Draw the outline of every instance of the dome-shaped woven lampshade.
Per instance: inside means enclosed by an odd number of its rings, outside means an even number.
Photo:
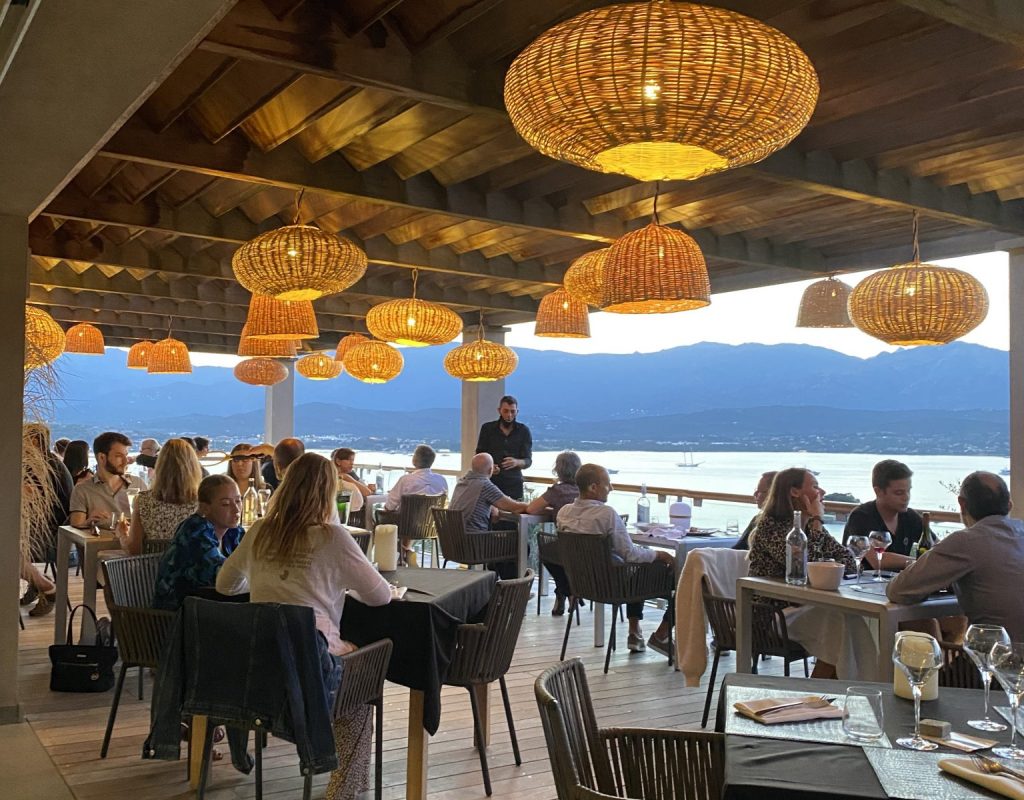
[[[380,340],[408,346],[423,346],[444,344],[456,338],[462,330],[462,322],[458,315],[446,306],[420,300],[415,298],[397,299],[380,304],[370,309],[366,317],[366,324],[370,332]]]
[[[563,281],[565,290],[570,294],[590,306],[599,307],[601,303],[604,283],[604,264],[610,248],[603,248],[583,255],[574,260],[566,272]]]
[[[232,259],[232,267],[237,280],[252,293],[272,296],[282,300],[312,300],[347,289],[362,277],[367,267],[367,258],[364,251],[348,240],[313,226],[301,225],[290,225],[261,235],[239,247]]]
[[[126,366],[130,369],[148,369],[148,364],[149,353],[154,343],[148,340],[143,340],[132,345],[128,352]]]
[[[255,339],[248,335],[247,327],[243,326],[237,354],[241,356],[254,357],[279,357],[288,358],[295,357],[297,349],[297,344],[295,340],[281,339]]]
[[[396,348],[384,342],[370,340],[352,346],[344,356],[344,369],[351,376],[365,383],[384,383],[398,376],[404,367],[404,358]]]
[[[244,328],[248,337],[254,339],[287,340],[313,339],[320,335],[311,300],[290,301],[276,299],[267,295],[254,294],[251,299]]]
[[[588,308],[586,303],[572,296],[564,288],[560,288],[542,298],[537,312],[534,335],[540,337],[573,338],[589,338],[590,332]]]
[[[59,324],[45,311],[37,307],[25,305],[25,369],[35,369],[52,362],[64,352],[65,344],[65,333]]]
[[[850,320],[847,307],[851,289],[847,284],[831,276],[809,285],[804,291],[800,302],[796,326],[812,328],[848,328],[854,326]]]
[[[169,336],[155,343],[150,350],[147,369],[148,374],[187,374],[192,372],[189,352],[187,346],[179,340]]]
[[[351,333],[346,336],[340,341],[336,350],[335,360],[342,364],[346,355],[352,348],[358,344],[371,341],[368,337],[358,333]]]
[[[506,377],[514,371],[518,364],[518,357],[512,348],[484,339],[481,337],[476,340],[456,347],[447,354],[444,361],[444,369],[453,377],[469,382],[484,382],[495,381]]]
[[[65,352],[78,354],[99,355],[104,355],[104,340],[102,332],[92,324],[86,323],[79,323],[69,328],[66,333]]]
[[[710,283],[705,260],[696,242],[685,233],[652,222],[643,228],[623,235],[612,246],[604,263],[602,310],[617,313],[642,314],[676,312],[700,308],[710,304]]]
[[[284,364],[269,358],[250,358],[238,363],[234,368],[234,376],[241,382],[258,386],[272,386],[285,380],[288,376],[288,369]]]
[[[339,377],[342,372],[342,366],[327,354],[315,353],[300,358],[296,363],[296,370],[304,377],[311,380],[329,380]]]
[[[628,175],[640,180],[691,179],[760,160],[789,143],[808,123],[818,98],[818,81],[813,66],[798,45],[779,31],[759,21],[725,9],[667,0],[610,5],[584,12],[547,30],[517,56],[506,74],[504,100],[515,129],[531,145],[546,155],[594,170]]]

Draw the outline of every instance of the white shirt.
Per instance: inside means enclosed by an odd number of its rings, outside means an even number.
[[[356,512],[362,509],[364,505],[364,497],[358,485],[354,483],[346,477],[339,477],[337,487],[337,491],[342,492],[346,492],[350,494],[349,509],[350,512]]]
[[[414,470],[400,477],[396,483],[388,493],[384,507],[388,511],[399,511],[402,497],[409,494],[422,495],[447,494],[448,490],[447,482],[443,476],[432,472],[429,468]]]
[[[613,553],[627,562],[640,563],[651,563],[657,558],[654,550],[634,544],[630,538],[620,517],[613,508],[598,500],[581,498],[561,508],[557,516],[557,530],[593,534],[611,534],[611,544]]]

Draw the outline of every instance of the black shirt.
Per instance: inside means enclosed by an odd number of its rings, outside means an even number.
[[[524,460],[526,469],[532,465],[532,436],[528,427],[517,421],[513,422],[510,432],[506,435],[500,426],[501,419],[482,424],[475,453],[489,453],[493,458],[496,466],[500,466],[503,459],[509,457]],[[501,470],[492,477],[492,482],[502,490],[508,497],[518,500],[523,499],[523,478],[522,469]]]
[[[265,484],[272,490],[276,490],[280,482],[277,477],[273,461],[271,460],[262,466],[261,473]]]
[[[919,540],[923,529],[922,518],[913,508],[898,514],[897,530],[892,533],[892,543],[887,551],[909,556],[913,545]],[[888,530],[877,508],[876,501],[870,501],[859,506],[851,512],[843,533],[844,544],[851,535],[866,535],[875,530]]]

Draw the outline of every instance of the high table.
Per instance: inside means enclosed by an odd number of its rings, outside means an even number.
[[[858,590],[855,582],[847,581],[836,591],[814,589],[809,586],[787,585],[783,579],[752,577],[744,577],[737,580],[736,624],[737,628],[737,649],[736,656],[737,672],[750,673],[752,664],[751,633],[752,605],[754,595],[780,599],[802,606],[815,606],[875,619],[878,626],[877,678],[891,681],[893,674],[892,651],[899,623],[912,620],[926,619],[959,614],[960,610],[956,597],[952,594],[931,598],[913,605],[903,605],[889,602],[883,593],[870,593],[871,587],[878,587],[875,591],[881,592],[883,584],[875,584],[865,581],[861,586],[869,591]]]
[[[498,516],[499,520],[511,521],[515,522],[518,533],[516,562],[517,576],[521,577],[525,575],[529,566],[528,549],[531,526],[552,521],[549,512],[535,515],[515,512],[499,511]]]
[[[495,585],[496,574],[490,571],[419,569],[402,568],[382,574],[390,580],[409,588],[404,600],[377,607],[369,607],[350,596],[346,601],[341,624],[341,638],[362,646],[387,637],[393,640],[394,648],[386,678],[410,689],[407,749],[407,782],[406,797],[421,800],[427,796],[428,735],[435,734],[440,721],[441,691],[453,653],[458,624],[477,620],[487,606]],[[486,696],[482,714],[486,720]]]
[[[96,607],[95,599],[97,586],[98,560],[97,555],[104,550],[120,549],[121,545],[116,536],[111,531],[102,530],[97,534],[93,534],[91,529],[84,530],[66,525],[58,528],[56,569],[55,582],[56,586],[55,629],[54,641],[58,644],[64,643],[67,633],[69,555],[71,545],[78,545],[84,550],[84,558],[81,566],[83,581],[83,597],[82,602],[94,611]],[[81,637],[89,642],[96,631],[89,614],[78,614],[81,618]]]

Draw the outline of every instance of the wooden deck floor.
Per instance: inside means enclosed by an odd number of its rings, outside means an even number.
[[[89,695],[51,693],[48,688],[49,665],[47,651],[53,635],[53,615],[36,619],[25,616],[27,629],[21,634],[19,685],[24,714],[75,796],[81,800],[164,800],[193,797],[185,778],[184,762],[143,761],[139,756],[148,725],[150,679],[146,676],[146,700],[140,702],[134,693],[136,670],[129,673],[108,758],[101,761],[99,751],[112,693]],[[535,599],[531,600],[513,663],[507,678],[523,760],[522,767],[515,766],[497,691],[492,692],[492,741],[489,752],[494,798],[555,798],[542,729],[533,695],[533,682],[541,670],[558,659],[564,619],[550,617],[551,598],[543,598],[541,616],[536,615]],[[581,627],[573,629],[567,656],[581,656],[586,664],[597,711],[602,724],[698,728],[706,688],[685,688],[682,674],[669,669],[664,658],[653,652],[631,655],[626,651],[623,625],[619,631],[620,644],[607,675],[602,675],[603,651],[592,646],[591,614],[584,610]],[[430,742],[429,773],[430,799],[445,800],[485,797],[476,754],[471,745],[472,723],[468,696],[463,690],[445,689],[440,729]],[[405,742],[408,690],[388,683],[384,721],[384,796],[396,800],[405,796]],[[302,795],[294,746],[272,739],[265,761],[264,796],[281,800]],[[212,800],[232,800],[254,797],[253,779],[233,771],[227,758],[215,766],[207,796]],[[648,609],[646,631],[654,630],[658,611]],[[326,774],[315,782],[314,797],[322,797]],[[73,579],[70,589],[73,598],[81,593],[81,582]],[[782,669],[777,659],[765,665],[769,672]],[[722,661],[726,673],[732,669],[732,658]]]

